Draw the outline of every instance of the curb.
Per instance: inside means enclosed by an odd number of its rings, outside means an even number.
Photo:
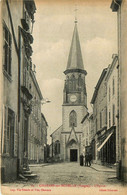
[[[109,171],[111,170],[99,170],[91,166],[90,168],[91,168],[99,172],[106,172],[115,173],[117,172],[113,170]]]

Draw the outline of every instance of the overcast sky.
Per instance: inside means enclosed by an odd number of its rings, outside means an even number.
[[[96,84],[103,69],[109,65],[112,61],[112,54],[117,52],[117,17],[115,12],[114,14],[110,8],[111,0],[101,0],[103,1],[93,0],[79,0],[81,1],[61,0],[57,1],[51,0],[35,0],[37,10],[36,10],[34,27],[33,34],[34,39],[33,48],[33,64],[36,64],[36,74],[42,94],[44,98],[48,98],[51,102],[43,105],[42,110],[46,118],[50,128],[48,133],[50,134],[57,128],[62,124],[62,112],[63,90],[65,76],[63,72],[66,68],[74,27],[75,10],[75,4],[77,4],[77,9],[78,29],[84,64],[84,67],[87,72],[86,83],[88,98],[87,97],[88,107],[89,111],[91,111],[90,103],[94,90]]]

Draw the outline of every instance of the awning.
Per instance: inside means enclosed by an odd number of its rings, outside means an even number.
[[[97,151],[100,151],[101,149],[105,144],[111,136],[113,133],[114,132],[111,132],[104,141],[98,148]]]

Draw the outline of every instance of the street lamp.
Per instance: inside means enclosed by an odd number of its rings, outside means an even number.
[[[41,102],[42,105],[48,103],[52,102],[47,98],[43,98]]]

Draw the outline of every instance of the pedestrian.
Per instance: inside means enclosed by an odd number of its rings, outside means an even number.
[[[88,153],[86,153],[85,158],[85,166],[88,166]]]
[[[88,160],[89,166],[91,166],[92,154],[90,152],[88,155]]]

